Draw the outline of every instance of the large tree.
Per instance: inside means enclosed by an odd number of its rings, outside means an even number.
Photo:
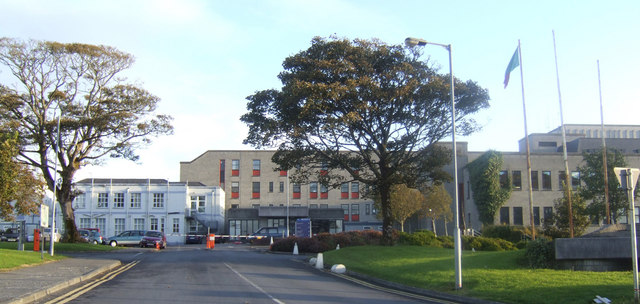
[[[579,192],[585,200],[592,200],[587,208],[587,212],[595,219],[606,219],[605,193],[603,157],[601,152],[583,153],[583,165],[578,168],[583,186],[579,188]],[[608,189],[609,198],[610,212],[612,223],[618,218],[625,215],[628,206],[626,189],[619,189],[619,183],[614,171],[614,167],[627,167],[627,164],[622,153],[617,150],[607,150],[607,157]]]
[[[44,184],[42,180],[36,176],[28,166],[18,162],[16,158],[19,153],[19,143],[17,133],[10,134],[0,131],[0,219],[7,221],[11,221],[15,220],[15,215],[19,214],[28,215],[37,213],[40,204],[44,195]]]
[[[56,174],[59,179],[56,195],[61,206],[65,229],[64,240],[75,241],[77,234],[72,204],[75,194],[72,185],[75,173],[84,165],[98,163],[107,156],[138,160],[135,150],[142,145],[150,142],[150,137],[173,132],[170,116],[154,114],[159,98],[140,87],[128,83],[119,74],[134,64],[133,56],[109,46],[41,41],[23,41],[7,38],[0,38],[0,62],[13,76],[16,81],[12,86],[0,85],[0,110],[2,123],[9,126],[20,135],[22,149],[19,155],[20,161],[41,171],[49,190],[54,191]],[[58,173],[53,172],[57,162]]]
[[[436,143],[452,134],[449,75],[441,75],[425,60],[420,60],[420,50],[396,45],[389,45],[377,40],[326,38],[315,37],[309,48],[285,59],[283,63],[284,71],[278,76],[283,85],[281,89],[259,91],[248,97],[248,112],[240,119],[249,126],[249,133],[245,141],[257,148],[277,147],[273,160],[282,169],[297,168],[292,175],[299,182],[315,178],[325,185],[336,186],[343,182],[356,181],[364,184],[371,194],[380,196],[383,222],[383,244],[393,244],[392,233],[391,187],[402,183],[412,188],[435,181],[447,180],[450,176],[441,169],[451,161],[450,149]],[[488,92],[472,81],[455,80],[456,128],[462,134],[468,134],[476,130],[476,124],[469,116],[488,105]]]

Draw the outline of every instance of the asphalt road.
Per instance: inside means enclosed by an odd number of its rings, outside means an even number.
[[[365,303],[369,304],[384,303],[428,303],[418,299],[410,298],[357,284],[316,269],[305,262],[305,257],[285,254],[272,254],[261,252],[244,245],[220,244],[213,250],[207,250],[201,245],[173,246],[165,250],[131,248],[113,253],[94,254],[99,257],[122,260],[122,268],[92,282],[66,290],[41,301],[41,303],[131,303],[309,303]]]

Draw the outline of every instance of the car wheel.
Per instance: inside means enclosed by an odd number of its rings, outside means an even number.
[[[96,245],[98,244],[97,240],[93,240],[93,244]]]
[[[117,246],[117,242],[114,240],[115,241],[112,241],[108,244],[112,247],[116,247]]]
[[[141,243],[139,243],[139,246],[142,248],[146,247]]]

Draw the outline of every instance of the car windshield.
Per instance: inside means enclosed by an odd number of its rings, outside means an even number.
[[[162,237],[162,233],[157,231],[149,231],[147,232],[146,232],[145,236],[156,237]]]

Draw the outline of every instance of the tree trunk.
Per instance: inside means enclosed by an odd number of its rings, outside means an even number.
[[[431,218],[432,227],[432,231],[433,231],[435,236],[437,237],[436,227],[435,223],[435,219],[433,218]]]
[[[394,245],[393,234],[393,227],[390,201],[391,201],[390,191],[391,187],[383,183],[380,188],[381,206],[381,210],[383,217],[383,230],[381,242],[381,245],[386,246],[390,246]]]
[[[401,227],[401,232],[404,232],[404,222],[406,221],[400,221]]]

